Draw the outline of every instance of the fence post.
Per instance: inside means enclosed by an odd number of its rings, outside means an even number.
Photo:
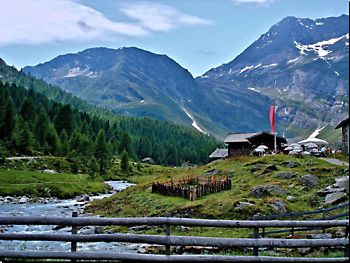
[[[166,231],[166,236],[170,236],[171,232],[170,231],[170,226],[168,218],[170,217],[170,215],[168,212],[167,216]],[[165,248],[165,253],[166,255],[170,255],[171,253],[170,245],[166,245]]]
[[[264,239],[265,237],[265,227],[263,227],[262,230],[262,234],[261,234]]]
[[[348,243],[345,247],[345,249],[344,253],[345,257],[349,257],[350,256],[349,249],[349,245]],[[346,239],[349,235],[349,226],[346,226],[345,233],[345,237]]]
[[[259,238],[259,227],[254,227],[253,233],[253,237],[255,238]],[[259,248],[257,247],[253,247],[253,256],[258,256],[259,254]],[[254,215],[253,218],[253,220],[257,220],[259,219],[259,215]]]
[[[77,243],[76,241],[72,241],[71,244],[71,252],[73,252],[73,253],[77,251]],[[72,235],[76,235],[77,233],[77,226],[73,225],[72,224],[72,229],[71,233]],[[78,217],[78,213],[77,211],[73,211],[72,213],[72,217]],[[76,259],[72,259],[71,262],[76,262]]]
[[[326,216],[326,212],[324,208],[322,210],[322,219],[325,220]],[[322,227],[322,232],[325,233],[326,231],[325,227]]]

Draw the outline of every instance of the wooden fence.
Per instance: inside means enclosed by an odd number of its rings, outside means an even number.
[[[330,220],[345,219],[349,219],[349,202],[341,204],[327,208],[320,209],[311,211],[295,212],[277,214],[269,215],[254,215],[253,220],[271,220],[291,218],[301,220],[306,220],[306,219],[302,217],[316,215],[322,215],[315,218],[308,218],[307,220]],[[321,230],[324,234],[326,229],[325,227],[311,228],[307,228],[298,228],[282,229],[267,231],[263,228],[261,233],[259,233],[263,238],[269,234],[273,234],[290,233],[290,235],[294,236],[294,233],[297,232],[312,230]],[[332,215],[327,215],[331,212],[344,209],[346,207],[346,212],[337,213]]]
[[[161,183],[157,182],[152,184],[152,193],[159,193],[163,195],[170,196],[178,196],[186,198],[191,200],[195,200],[200,197],[209,194],[231,189],[232,185],[231,183],[231,179],[226,177],[198,177],[189,177],[181,179],[177,181],[170,181],[165,183]]]
[[[124,262],[211,262],[347,262],[349,258],[349,238],[305,239],[261,238],[257,234],[261,228],[302,227],[314,228],[319,227],[332,227],[349,228],[349,220],[290,221],[284,221],[272,220],[268,221],[254,220],[239,221],[235,220],[218,220],[160,217],[161,218],[94,218],[86,217],[82,218],[74,217],[70,218],[60,217],[31,217],[0,217],[0,225],[49,225],[72,226],[71,234],[27,233],[0,233],[0,240],[53,241],[71,242],[71,251],[64,252],[28,251],[0,251],[0,258],[60,259],[117,260]],[[89,252],[77,251],[77,242],[123,242],[157,244],[165,246],[165,255],[139,254],[103,252]],[[172,236],[170,232],[171,226],[238,228],[251,228],[254,234],[254,238],[221,238],[186,236]],[[307,248],[338,247],[345,250],[345,257],[331,258],[310,258],[259,256],[259,248]],[[154,226],[164,226],[166,235],[123,234],[119,233],[111,234],[77,234],[77,228],[84,226],[112,226],[110,225],[131,226],[141,225]],[[193,255],[171,255],[171,246],[198,246],[224,248],[253,248],[254,256]]]

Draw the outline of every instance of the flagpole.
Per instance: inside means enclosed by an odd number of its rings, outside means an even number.
[[[273,134],[274,138],[274,153],[277,153],[277,132],[275,128],[275,115],[276,109],[275,104],[274,102],[271,106],[270,104],[270,113],[269,113],[271,128],[271,133]]]

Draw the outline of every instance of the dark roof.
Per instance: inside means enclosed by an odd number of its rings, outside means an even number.
[[[224,142],[227,143],[233,143],[246,142],[251,143],[251,140],[263,135],[272,136],[274,134],[263,131],[265,132],[245,133],[232,133],[228,134]],[[283,143],[287,143],[286,139],[282,137],[278,136],[277,135],[277,140]]]
[[[232,133],[228,134],[224,142],[226,143],[243,142],[249,142],[249,138],[259,134],[259,133],[254,132],[256,133]]]
[[[209,158],[224,158],[228,156],[228,149],[220,149],[218,148],[214,150],[213,153],[210,154]]]
[[[250,137],[249,140],[251,140],[257,137],[265,135],[270,136],[274,136],[274,134],[267,132],[263,131],[265,132],[262,132]],[[286,143],[287,143],[287,141],[284,137],[276,136],[277,142]]]
[[[349,117],[345,119],[338,124],[335,129],[336,129],[349,125]]]

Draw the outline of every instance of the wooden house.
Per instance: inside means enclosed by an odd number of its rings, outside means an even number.
[[[337,125],[335,129],[343,128],[342,129],[342,153],[349,155],[349,118],[346,118]]]
[[[274,148],[274,136],[272,133],[264,132],[260,132],[258,133],[231,133],[226,137],[225,142],[228,146],[228,156],[249,155],[254,149],[260,145],[265,145],[272,151]],[[285,138],[277,136],[276,138],[277,146],[277,151],[282,149],[281,145],[287,143]]]

